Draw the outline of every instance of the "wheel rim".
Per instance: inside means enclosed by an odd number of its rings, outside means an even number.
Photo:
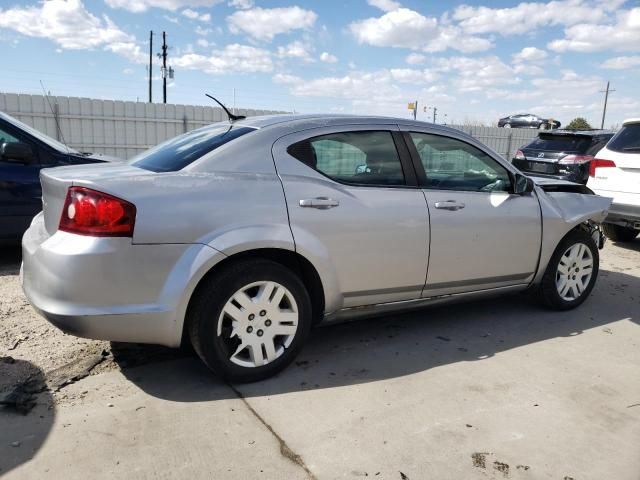
[[[280,357],[291,344],[296,334],[298,326],[298,308],[295,299],[289,290],[279,283],[271,281],[259,281],[244,286],[232,295],[223,308],[219,317],[217,327],[217,335],[222,338],[231,362],[239,366],[252,368],[267,365]]]
[[[588,286],[591,280],[593,272],[593,256],[591,251],[584,243],[576,243],[567,249],[562,256],[558,264],[556,275],[556,286],[558,293],[563,300],[572,301],[580,298]]]
[[[504,125],[504,128],[511,128],[511,125],[507,123],[507,124]]]

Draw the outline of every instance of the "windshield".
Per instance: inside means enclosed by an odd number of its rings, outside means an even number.
[[[631,123],[623,126],[621,130],[613,137],[607,145],[607,149],[618,152],[640,152],[640,123]]]
[[[591,143],[591,138],[583,136],[559,135],[551,135],[547,136],[541,136],[532,141],[526,148],[531,149],[547,151],[564,152],[586,152]]]
[[[70,153],[81,154],[77,150],[73,149],[58,141],[48,136],[28,125],[23,123],[12,117],[6,114],[0,114],[3,119],[15,126],[17,128],[24,131],[54,149],[64,153]]]
[[[226,125],[210,125],[184,134],[169,140],[138,155],[131,160],[130,164],[137,167],[156,172],[168,172],[180,170],[210,152],[232,140],[255,130],[254,128],[224,124]]]

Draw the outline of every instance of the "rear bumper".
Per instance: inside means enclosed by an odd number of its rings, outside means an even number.
[[[632,205],[617,203],[612,203],[607,216],[604,222],[640,229],[640,205]]]
[[[28,300],[35,309],[51,323],[65,332],[82,337],[114,341],[158,344],[175,347],[181,343],[183,322],[187,303],[196,281],[197,267],[204,256],[209,260],[216,254],[225,256],[205,245],[172,244],[154,245],[133,245],[130,238],[98,238],[77,235],[59,231],[49,237],[39,214],[23,237],[23,262],[21,270],[22,287]]]
[[[538,162],[530,160],[522,160],[512,159],[513,165],[526,174],[544,177],[560,179],[582,184],[586,184],[589,178],[589,162],[578,164],[562,164],[550,162]],[[543,167],[546,171],[541,171]]]

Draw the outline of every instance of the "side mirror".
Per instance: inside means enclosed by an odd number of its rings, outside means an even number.
[[[519,173],[516,173],[515,178],[513,191],[515,194],[522,195],[532,192],[534,188],[534,182],[528,177]]]
[[[20,142],[9,142],[7,143],[3,143],[0,147],[0,156],[7,161],[11,161],[21,163],[31,163],[34,159],[34,155],[32,147],[28,144]]]

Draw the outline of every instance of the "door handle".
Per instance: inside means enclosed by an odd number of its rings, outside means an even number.
[[[437,202],[435,204],[435,208],[440,209],[454,211],[462,209],[465,207],[465,204],[461,202],[458,202],[454,200],[449,200],[445,201]]]
[[[316,197],[318,198],[307,199],[303,199],[299,201],[299,205],[306,208],[327,209],[339,206],[339,202],[340,201],[325,197]]]

